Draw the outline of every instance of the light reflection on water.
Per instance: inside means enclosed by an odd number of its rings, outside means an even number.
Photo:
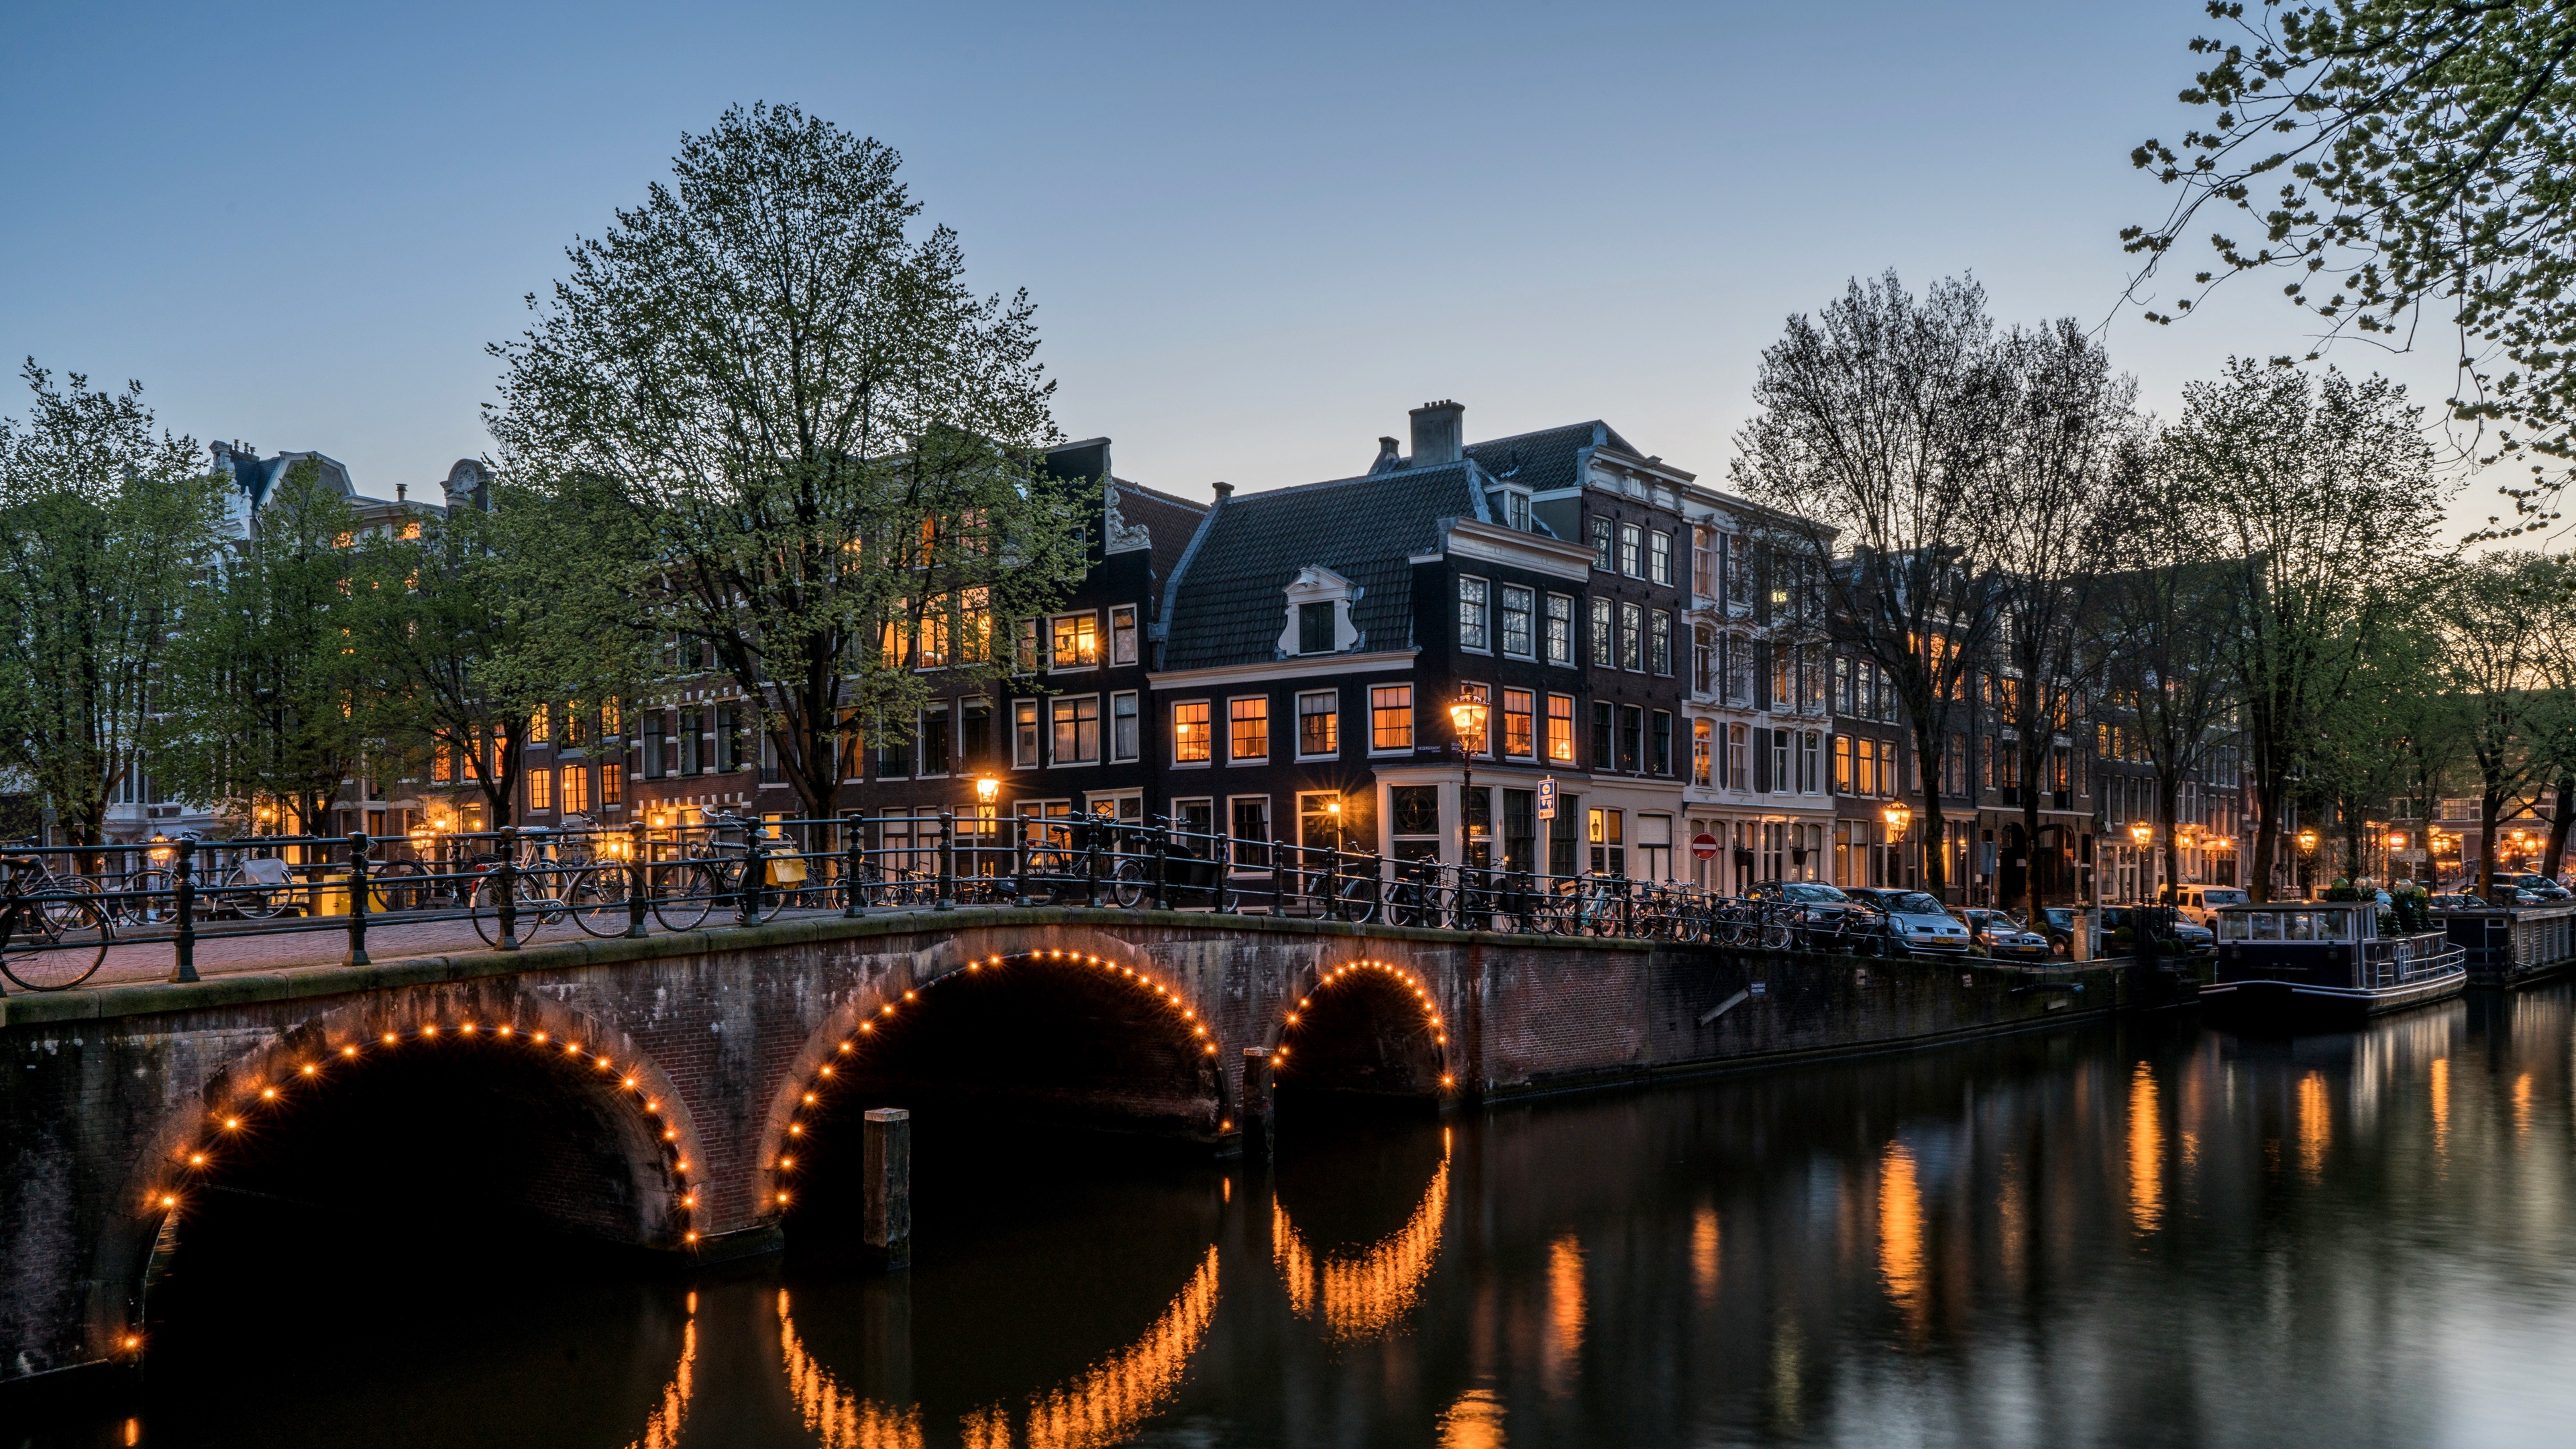
[[[608,1275],[560,1286],[520,1269],[405,1301],[334,1292],[328,1334],[294,1328],[304,1310],[174,1323],[147,1397],[29,1442],[138,1444],[536,1443],[626,1449],[789,1444],[845,1449],[1094,1449],[1113,1444],[1420,1445],[1459,1449],[1742,1443],[2365,1445],[2560,1443],[2576,1411],[2575,1012],[2563,987],[2424,1010],[2353,1033],[2260,1040],[2159,1020],[1425,1120],[1288,1122],[1276,1163],[1106,1167],[924,1149],[916,1269],[897,1281],[791,1260],[681,1284]],[[259,1282],[348,1284],[353,1266],[263,1240]],[[422,1278],[410,1260],[362,1265],[357,1278]]]

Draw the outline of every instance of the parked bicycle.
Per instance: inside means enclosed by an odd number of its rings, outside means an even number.
[[[91,892],[62,889],[40,854],[0,859],[7,873],[5,892],[0,892],[0,974],[29,991],[56,991],[78,986],[96,972],[114,938],[110,918]]]

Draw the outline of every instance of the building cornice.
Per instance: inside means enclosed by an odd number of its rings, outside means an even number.
[[[1149,681],[1154,689],[1191,688],[1237,682],[1321,678],[1368,670],[1410,669],[1419,653],[1418,649],[1294,657],[1176,671],[1150,672]]]

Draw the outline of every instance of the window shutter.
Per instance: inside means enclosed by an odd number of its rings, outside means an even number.
[[[1755,727],[1752,732],[1753,790],[1757,793],[1769,793],[1773,787],[1771,780],[1771,730],[1766,727]]]

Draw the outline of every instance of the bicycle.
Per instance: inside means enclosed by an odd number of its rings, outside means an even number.
[[[517,943],[526,944],[544,927],[560,923],[575,910],[569,898],[571,879],[565,870],[544,863],[531,846],[522,846],[519,862],[508,874],[510,884],[509,897],[513,910],[513,934]],[[489,946],[501,945],[500,907],[503,897],[504,873],[497,862],[479,866],[469,897],[470,918],[478,936]]]
[[[0,906],[0,975],[30,991],[56,991],[76,987],[96,972],[113,940],[113,927],[106,912],[86,894],[72,891],[29,892],[28,881],[56,881],[39,856],[18,856],[4,861],[9,876]]]

